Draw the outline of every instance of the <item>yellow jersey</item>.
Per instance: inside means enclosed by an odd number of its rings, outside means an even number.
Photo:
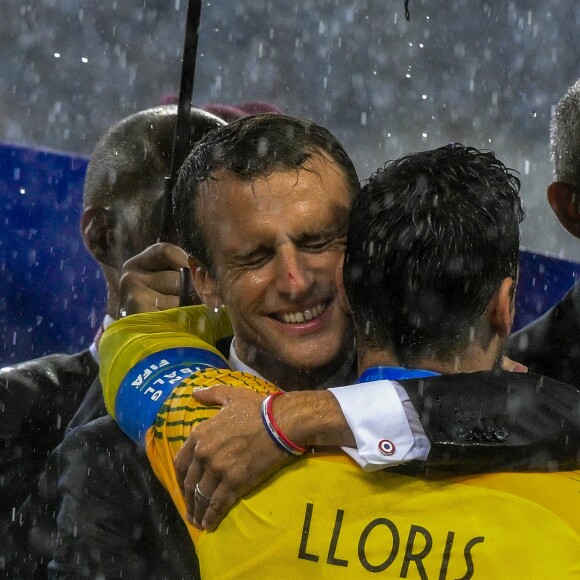
[[[327,579],[376,577],[426,579],[513,579],[580,578],[580,472],[526,473],[504,473],[428,479],[385,471],[366,473],[339,452],[332,454],[307,453],[240,500],[214,532],[199,531],[186,522],[199,559],[202,579],[251,578],[320,578]],[[200,422],[214,415],[220,409],[199,404],[192,396],[193,388],[215,384],[228,384],[268,394],[277,387],[251,375],[228,371],[225,360],[212,348],[191,335],[183,344],[177,334],[154,342],[148,337],[149,319],[141,327],[137,316],[118,322],[117,337],[116,370],[106,363],[103,385],[121,426],[145,448],[155,473],[171,495],[183,518],[186,510],[173,467],[174,456],[191,430]],[[151,400],[155,394],[156,413],[147,426],[144,400]],[[106,340],[101,345],[101,356],[110,361]],[[161,324],[177,314],[163,317],[154,314]],[[139,418],[136,422],[130,412],[132,404]]]

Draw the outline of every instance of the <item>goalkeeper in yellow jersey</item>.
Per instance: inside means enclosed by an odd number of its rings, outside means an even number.
[[[115,351],[102,376],[108,407],[130,437],[144,446],[157,475],[170,492],[185,520],[187,510],[172,463],[188,433],[219,408],[202,402],[216,400],[209,390],[194,395],[194,388],[226,383],[255,391],[264,431],[280,454],[298,458],[236,504],[217,530],[210,532],[189,526],[204,578],[278,577],[357,578],[382,573],[384,577],[432,578],[572,578],[580,576],[580,478],[573,473],[502,473],[424,478],[408,471],[365,473],[343,454],[320,452],[277,422],[277,404],[294,393],[280,394],[273,385],[244,373],[228,373],[226,362],[216,350],[193,337],[147,336],[156,315],[127,319],[112,326],[101,345],[102,356]],[[373,174],[353,208],[344,265],[344,305],[348,301],[355,320],[361,383],[387,378],[415,386],[418,411],[428,415],[433,385],[445,384],[477,412],[482,403],[469,388],[482,379],[479,371],[495,369],[511,327],[519,242],[518,224],[522,216],[517,178],[492,154],[456,145],[404,157]],[[188,325],[211,343],[230,332],[222,311],[169,311],[163,320]],[[203,476],[194,484],[196,505],[210,506],[216,491],[204,486]],[[497,424],[483,435],[509,441],[510,433]],[[503,377],[507,383],[531,382],[534,377]],[[393,452],[393,441],[381,440],[383,453]],[[452,424],[458,408],[449,408],[445,420]],[[462,373],[456,380],[437,377]]]

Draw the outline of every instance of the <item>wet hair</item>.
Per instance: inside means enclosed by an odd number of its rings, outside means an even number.
[[[454,144],[429,151],[409,154],[378,169],[364,185],[353,206],[347,239],[344,270],[345,288],[354,317],[358,340],[367,346],[391,348],[405,366],[411,366],[418,356],[430,356],[448,362],[467,345],[471,329],[484,313],[491,297],[506,276],[516,280],[519,248],[519,224],[525,216],[519,196],[520,180],[492,153]]]
[[[551,154],[553,163],[555,180],[568,183],[580,187],[580,79],[570,87],[558,104],[551,120],[550,134]]]
[[[358,177],[354,166],[340,142],[325,128],[311,121],[298,119],[276,113],[266,113],[242,118],[208,134],[187,158],[181,168],[173,194],[174,212],[178,230],[179,245],[211,271],[213,265],[208,242],[205,238],[204,229],[198,220],[197,203],[201,183],[213,178],[218,171],[227,170],[241,179],[250,181],[266,177],[277,171],[300,170],[315,156],[326,154],[343,171],[348,190],[354,197],[360,188]]]

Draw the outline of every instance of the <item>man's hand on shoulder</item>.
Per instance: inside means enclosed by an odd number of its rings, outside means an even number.
[[[522,373],[528,372],[528,367],[507,357],[506,355],[502,357],[501,365],[502,369],[507,371],[514,372],[524,372]]]
[[[262,419],[261,408],[263,396],[250,390],[226,386],[217,386],[195,391],[194,396],[200,403],[223,406],[221,411],[213,418],[203,422],[194,429],[178,454],[175,463],[177,478],[184,494],[189,519],[197,528],[214,530],[237,500],[278,470],[296,458],[278,447],[266,430]],[[273,414],[280,429],[292,442],[302,447],[323,446],[354,446],[354,439],[335,397],[328,391],[304,391],[290,393],[274,398]]]

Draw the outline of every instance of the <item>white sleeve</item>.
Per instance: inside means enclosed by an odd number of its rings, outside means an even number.
[[[426,460],[430,450],[430,444],[421,424],[419,417],[403,387],[399,383],[387,380],[380,380],[343,387],[329,388],[337,400],[357,443],[357,448],[342,448],[366,471],[372,471],[390,467],[414,460]]]

